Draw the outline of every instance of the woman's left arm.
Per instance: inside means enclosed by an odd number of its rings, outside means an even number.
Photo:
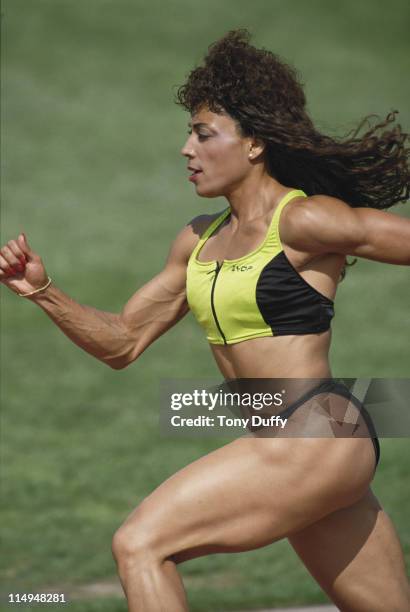
[[[312,196],[284,209],[280,230],[282,238],[286,244],[297,250],[315,253],[336,253],[355,256],[377,261],[399,265],[410,265],[410,219],[388,212],[370,208],[353,208],[337,198],[325,196]]]

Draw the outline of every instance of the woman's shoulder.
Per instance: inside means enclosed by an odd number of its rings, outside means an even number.
[[[302,245],[306,240],[313,239],[320,242],[328,233],[332,235],[340,233],[342,227],[349,227],[354,220],[354,211],[351,206],[342,200],[331,196],[323,195],[314,195],[303,198],[298,198],[294,201],[291,201],[283,210],[280,221],[280,233],[285,242],[290,245]]]
[[[193,250],[194,250],[202,236],[213,223],[222,215],[224,211],[212,214],[202,214],[195,217],[188,222],[177,235],[171,247],[171,252],[176,253],[186,261],[188,260]]]
[[[226,209],[217,213],[209,214],[202,214],[194,218],[190,221],[188,225],[191,229],[192,232],[198,242],[201,237],[214,222],[224,213]]]
[[[363,224],[359,212],[361,208],[353,207],[341,199],[325,195],[316,195],[298,199],[286,206],[281,217],[279,230],[282,243],[294,250],[310,254],[318,254],[337,253],[342,254],[351,253],[355,243],[360,239],[363,232]]]
[[[317,194],[310,196],[292,199],[284,209],[282,216],[288,222],[301,222],[310,220],[314,222],[323,221],[323,217],[331,217],[343,215],[352,211],[352,207],[344,201],[335,197],[326,195]]]

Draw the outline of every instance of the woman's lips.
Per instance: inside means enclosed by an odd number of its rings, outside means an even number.
[[[193,174],[188,177],[188,180],[192,182],[196,182],[196,181],[198,177],[202,172],[201,170],[194,170]]]

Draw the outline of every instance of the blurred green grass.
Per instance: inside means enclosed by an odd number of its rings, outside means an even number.
[[[2,243],[23,229],[56,283],[78,301],[116,312],[131,293],[161,268],[171,241],[180,228],[197,213],[222,209],[224,201],[197,200],[186,178],[185,163],[179,152],[185,138],[187,116],[173,104],[173,91],[212,42],[231,28],[248,27],[254,34],[255,44],[268,47],[295,64],[303,76],[312,115],[325,132],[346,133],[363,115],[399,109],[402,125],[409,127],[408,37],[409,5],[405,0],[393,0],[387,5],[369,0],[336,2],[299,0],[209,1],[204,6],[183,0],[176,2],[37,0],[35,4],[20,0],[3,0],[2,47],[2,168],[3,178]],[[115,373],[72,346],[41,312],[2,289],[3,331],[1,349],[2,397],[2,439],[1,452],[3,583],[11,592],[55,584],[74,585],[112,577],[115,572],[110,552],[111,535],[134,506],[171,473],[221,444],[221,440],[169,440],[158,436],[159,379],[218,376],[203,337],[190,315],[147,351],[130,369]],[[333,329],[332,366],[336,377],[408,377],[410,360],[409,325],[409,269],[360,260],[340,286]],[[218,555],[190,562],[180,568],[187,581],[192,610],[199,611],[326,601],[324,596],[284,541],[265,549],[239,555]],[[406,520],[410,503],[408,488],[409,443],[399,439],[382,441],[382,457],[374,488],[394,520],[410,561],[410,533]],[[70,603],[73,610],[126,610],[123,602]],[[409,205],[393,209],[409,217]]]

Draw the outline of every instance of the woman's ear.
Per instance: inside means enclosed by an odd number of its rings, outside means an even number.
[[[261,156],[265,149],[265,143],[258,139],[252,139],[249,143],[249,150],[248,157],[250,161],[255,160],[259,157]]]

